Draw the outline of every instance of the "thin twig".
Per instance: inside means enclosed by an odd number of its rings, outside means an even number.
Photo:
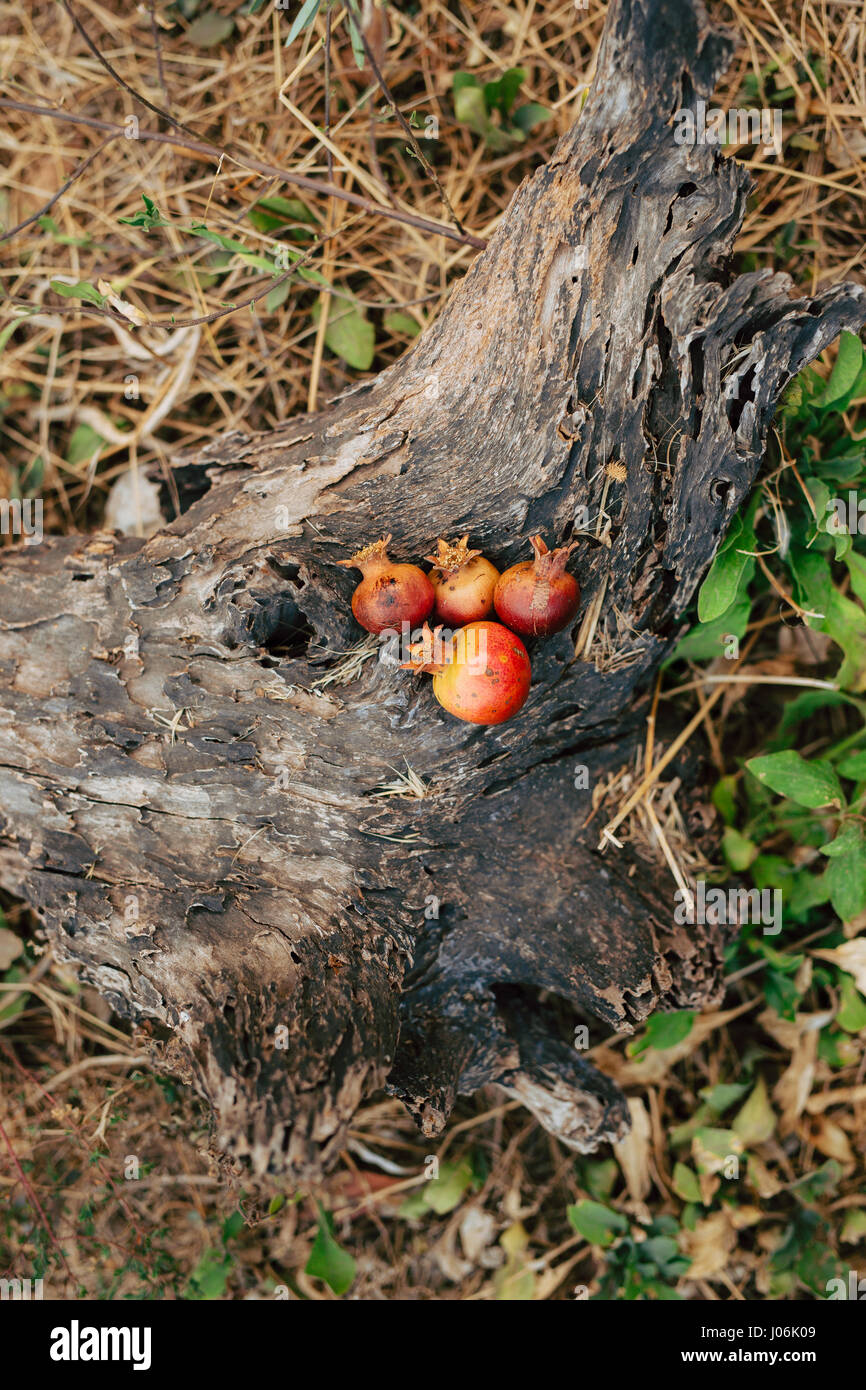
[[[165,79],[160,36],[155,14],[155,0],[149,0],[149,11],[151,32],[153,37],[159,83],[166,101],[170,100]]]
[[[411,128],[399,108],[373,53],[359,19],[349,6],[350,19],[359,35],[367,60],[385,98],[390,105],[401,128],[408,139],[417,158],[426,172],[433,182],[458,231],[464,232],[463,226],[445,191],[434,168],[423,152]]]
[[[215,322],[255,303],[268,295],[306,265],[317,250],[341,230],[359,219],[362,214],[358,214],[336,231],[324,235],[300,257],[293,263],[290,269],[247,297],[203,316],[185,319],[174,317],[166,319],[149,319],[141,326],[147,328],[163,328],[173,330]],[[75,312],[85,310],[99,317],[110,318],[128,328],[131,321],[114,309],[85,302],[79,305],[53,306],[49,309],[31,311],[35,318],[41,313]],[[7,302],[27,306],[28,301],[12,298]]]
[[[111,135],[96,149],[81,162],[69,178],[55,194],[35,213],[0,236],[0,243],[12,238],[47,214],[56,203],[86,170],[90,165],[103,151],[110,144],[119,137],[119,133]]]
[[[95,57],[117,84],[138,102],[173,126],[179,131],[189,134],[194,134],[189,128],[172,116],[168,111],[152,102],[128,83],[101,52],[74,11],[69,0],[60,0],[79,34]]]
[[[324,51],[324,82],[325,86],[324,99],[324,129],[326,137],[330,140],[330,112],[331,102],[330,83],[331,47],[331,26],[332,18],[330,4],[326,11],[326,29]],[[333,154],[328,144],[326,144],[326,156],[329,182],[334,182],[334,171]]]
[[[315,195],[336,198],[365,211],[480,250],[486,249],[487,240],[420,215],[380,204],[346,189],[266,163],[232,149],[224,150],[191,136],[139,129],[136,139],[175,146],[209,158],[219,158],[221,154],[249,172],[256,172],[305,190]],[[81,125],[115,135],[126,135],[125,128],[115,123],[54,108],[0,98],[0,109],[8,109],[46,117],[58,121]]]

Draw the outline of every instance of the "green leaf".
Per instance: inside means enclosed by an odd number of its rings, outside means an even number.
[[[79,247],[87,247],[91,245],[93,238],[88,234],[82,237],[76,237],[62,233],[56,221],[48,215],[43,215],[38,220],[37,225],[54,239],[59,245],[69,245]]]
[[[836,1022],[846,1033],[855,1034],[866,1028],[866,1001],[858,991],[853,977],[845,972],[839,971],[838,978],[840,1002],[836,1015]]]
[[[423,1192],[426,1206],[438,1214],[443,1215],[453,1210],[460,1204],[473,1182],[473,1173],[471,1165],[467,1159],[459,1163],[444,1163],[440,1164],[439,1177],[426,1182]]]
[[[863,349],[858,337],[844,329],[840,337],[838,354],[827,386],[818,404],[825,409],[832,405],[838,410],[844,409],[843,398],[847,397],[856,383],[863,365]]]
[[[747,1148],[767,1141],[773,1134],[776,1124],[776,1117],[769,1100],[763,1079],[759,1079],[751,1094],[733,1121],[732,1128]]]
[[[74,466],[85,460],[91,462],[105,446],[106,442],[89,424],[81,423],[75,427],[70,438],[65,461]]]
[[[698,1203],[702,1202],[701,1188],[697,1177],[691,1168],[681,1162],[676,1162],[674,1169],[672,1182],[674,1190],[684,1201]]]
[[[832,575],[827,557],[813,550],[806,550],[799,546],[793,544],[788,555],[788,565],[795,579],[796,597],[805,609],[818,616],[814,621],[820,623],[821,618],[826,615],[832,592]]]
[[[25,310],[20,312],[18,317],[14,318],[0,329],[0,352],[2,352],[15,330],[24,322],[29,318],[34,310]]]
[[[252,206],[247,215],[256,230],[267,233],[284,228],[287,223],[318,224],[315,216],[300,199],[290,198],[276,195],[258,201]]]
[[[748,1089],[747,1084],[737,1083],[719,1083],[714,1086],[703,1088],[699,1093],[702,1100],[718,1115],[723,1114],[725,1110],[742,1098]]]
[[[845,1214],[840,1238],[843,1243],[850,1244],[857,1244],[866,1237],[866,1211],[862,1208],[853,1208]]]
[[[866,557],[855,551],[851,550],[845,555],[845,562],[849,571],[852,591],[862,604],[866,605]]]
[[[362,71],[366,64],[366,57],[357,20],[356,11],[349,7],[347,13],[350,39],[357,68]]]
[[[723,616],[741,593],[741,582],[748,568],[749,575],[754,572],[754,557],[750,554],[755,548],[754,519],[759,498],[755,497],[749,505],[744,517],[735,516],[700,589],[698,599],[698,618],[703,623],[709,623]]]
[[[866,751],[857,751],[849,754],[840,760],[837,766],[837,772],[844,777],[856,781],[866,779]]]
[[[453,75],[452,80],[452,91],[455,92],[462,89],[472,87],[480,89],[479,83],[473,74],[458,69]]]
[[[732,546],[717,554],[699,592],[698,605],[698,618],[703,623],[707,623],[723,616],[732,605],[738,592],[741,577],[749,557]]]
[[[40,492],[44,481],[45,465],[43,457],[36,454],[20,474],[19,483],[21,490],[25,495],[34,496]]]
[[[313,22],[318,11],[320,0],[305,0],[302,5],[291,27],[285,46],[287,47],[292,43],[301,31]]]
[[[615,1160],[611,1159],[601,1159],[587,1162],[582,1169],[581,1178],[582,1184],[590,1193],[594,1197],[600,1199],[610,1197],[619,1174],[619,1167]]]
[[[510,112],[520,87],[527,77],[526,70],[519,67],[507,69],[498,80],[484,85],[484,98],[488,109],[497,108],[503,117],[507,117]]]
[[[273,276],[279,274],[274,260],[268,257],[252,251],[241,242],[218,233],[208,228],[203,224],[193,224],[190,230],[194,235],[209,241],[234,254],[239,256],[249,265]],[[286,247],[290,259],[296,259],[300,252],[290,252]]]
[[[375,354],[375,328],[371,321],[366,318],[361,308],[350,306],[344,309],[332,305],[325,334],[325,342],[329,349],[353,368],[364,371],[370,370]],[[317,302],[313,309],[313,320],[318,323],[321,313],[321,305]]]
[[[747,761],[746,766],[759,781],[773,791],[794,801],[798,804],[813,809],[844,806],[845,799],[836,772],[829,763],[816,759],[808,762],[792,749],[754,758]]]
[[[820,852],[828,858],[836,858],[842,855],[847,855],[851,850],[856,848],[862,840],[862,831],[858,825],[850,822],[844,824],[842,829],[832,841],[822,847]]]
[[[194,20],[186,34],[186,41],[197,47],[209,48],[214,47],[226,41],[233,33],[235,26],[234,20],[230,17],[221,15],[216,11],[209,10],[205,12]]]
[[[733,824],[737,817],[736,796],[737,777],[730,775],[719,779],[714,786],[711,795],[713,804],[720,814],[725,824],[729,826]]]
[[[97,305],[101,307],[105,304],[105,299],[93,285],[88,282],[79,282],[75,284],[70,284],[57,280],[51,280],[50,287],[65,298],[77,298]]]
[[[457,86],[456,79],[460,74],[456,74],[453,89],[455,116],[458,123],[466,125],[477,134],[486,137],[491,127],[483,91],[476,85],[465,85]]]
[[[628,1221],[622,1214],[600,1203],[585,1199],[567,1207],[567,1216],[570,1223],[575,1230],[593,1245],[604,1247],[611,1245],[616,1236],[628,1230]]]
[[[845,826],[839,836],[821,851],[831,859],[823,877],[823,882],[828,891],[832,907],[844,923],[851,921],[866,909],[866,843],[860,825],[851,824]]]
[[[722,1172],[730,1158],[737,1158],[742,1154],[744,1147],[742,1139],[734,1130],[701,1125],[692,1135],[692,1155],[699,1172]]]
[[[276,312],[285,302],[290,292],[292,281],[287,278],[270,291],[265,298],[264,304],[266,312],[271,313]]]
[[[820,690],[805,690],[802,694],[786,702],[779,725],[779,735],[785,735],[800,724],[808,720],[819,710],[849,703],[856,708],[861,708],[857,701],[842,691]]]
[[[222,1239],[224,1244],[230,1240],[238,1237],[243,1230],[245,1225],[245,1219],[241,1210],[236,1210],[227,1217],[223,1223],[222,1230]]]
[[[520,107],[513,113],[512,120],[514,126],[527,134],[536,126],[552,118],[553,113],[545,107],[537,103],[529,103]]]
[[[829,594],[824,621],[818,625],[819,630],[826,632],[843,651],[845,658],[835,678],[840,685],[858,694],[866,690],[866,613],[863,608],[833,587]]]
[[[387,331],[397,336],[407,336],[413,339],[421,331],[418,322],[409,315],[399,310],[388,310],[384,316],[384,325]]]
[[[170,221],[162,217],[154,201],[146,195],[142,195],[144,210],[137,213],[131,217],[117,219],[122,224],[134,226],[147,232],[159,228],[170,225]]]
[[[758,854],[758,848],[755,843],[732,826],[727,826],[723,834],[722,846],[725,859],[731,869],[735,872],[741,873],[746,871],[754,861]]]
[[[741,595],[731,607],[720,617],[709,623],[697,623],[678,644],[666,664],[677,660],[702,661],[712,660],[723,655],[725,646],[730,636],[740,640],[746,632],[751,612],[752,602],[744,591],[747,585],[741,585]]]
[[[306,1275],[322,1279],[339,1296],[347,1292],[354,1281],[356,1273],[356,1262],[352,1255],[338,1244],[333,1233],[333,1222],[331,1216],[320,1207],[318,1230],[305,1270]]]
[[[232,1257],[222,1248],[214,1247],[206,1250],[191,1274],[187,1298],[194,1300],[212,1301],[222,1299],[225,1294],[227,1283],[233,1267]]]
[[[812,1203],[833,1192],[838,1185],[841,1174],[840,1164],[834,1159],[829,1159],[817,1169],[796,1180],[789,1189],[796,1194],[798,1200],[807,1203]]]
[[[696,1015],[691,1009],[665,1013],[658,1013],[647,1019],[646,1032],[649,1046],[657,1050],[664,1050],[672,1048],[685,1039],[691,1031]]]

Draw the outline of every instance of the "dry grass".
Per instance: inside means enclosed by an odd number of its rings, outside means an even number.
[[[287,50],[288,14],[215,0],[215,9],[234,20],[233,35],[212,49],[193,44],[182,8],[71,0],[72,11],[128,89],[114,78],[54,0],[0,10],[0,67],[4,100],[62,111],[70,120],[5,110],[0,219],[7,229],[44,213],[3,245],[3,325],[15,324],[0,357],[0,492],[42,495],[47,530],[90,529],[101,523],[109,488],[123,472],[147,470],[232,428],[263,429],[319,405],[359,376],[324,345],[327,321],[353,303],[374,323],[376,369],[396,359],[418,329],[434,318],[477,252],[453,226],[449,206],[472,239],[489,239],[517,187],[576,118],[593,66],[604,6],[576,9],[572,0],[424,1],[393,16],[383,72],[403,114],[439,118],[439,138],[422,144],[438,178],[425,173],[369,74],[357,69],[339,6],[332,16],[327,140],[322,19]],[[461,1106],[440,1145],[422,1142],[400,1106],[384,1100],[362,1110],[339,1168],[321,1192],[299,1194],[218,1166],[199,1105],[182,1087],[157,1080],[140,1061],[140,1044],[112,1024],[102,1004],[30,946],[0,993],[0,1176],[6,1216],[0,1226],[0,1275],[45,1272],[46,1297],[270,1297],[281,1285],[306,1298],[333,1297],[323,1282],[303,1274],[315,1234],[318,1199],[334,1214],[338,1237],[359,1261],[352,1296],[376,1299],[566,1298],[597,1285],[605,1263],[568,1224],[566,1206],[590,1195],[610,1200],[637,1224],[664,1213],[683,1219],[671,1136],[697,1112],[702,1088],[735,1081],[755,1055],[772,1081],[780,1125],[764,1142],[738,1201],[683,1236],[696,1262],[681,1292],[706,1300],[764,1296],[775,1251],[800,1207],[792,1185],[830,1156],[841,1162],[842,1185],[812,1202],[821,1240],[839,1261],[856,1264],[852,1215],[866,1204],[856,1184],[866,1142],[863,1034],[851,1037],[849,1064],[832,1071],[814,1055],[807,1025],[784,1027],[766,1010],[759,963],[731,979],[726,1014],[703,1017],[680,1047],[628,1057],[625,1041],[593,1040],[606,1069],[629,1090],[635,1136],[615,1152],[580,1160],[550,1139],[523,1110],[488,1092]],[[771,60],[780,64],[776,85],[787,87],[784,162],[741,149],[758,182],[738,246],[744,263],[784,267],[806,290],[843,277],[862,279],[866,152],[866,28],[858,5],[751,1],[731,7],[744,41],[718,99],[726,106]],[[615,785],[598,813],[688,878],[699,865],[676,793],[650,741],[641,764]],[[553,112],[525,143],[495,154],[453,117],[452,74],[465,69],[487,82],[517,64],[527,69],[520,99],[541,102]],[[733,695],[715,686],[675,697],[705,737],[720,772],[740,753],[762,746],[750,685]],[[268,308],[269,275],[191,230],[200,224],[270,258],[279,244],[303,252],[327,283],[290,279],[284,303]],[[423,1163],[431,1153],[453,1166],[459,1195],[452,1210],[413,1215],[402,1200],[425,1190]],[[300,199],[304,209],[274,230],[250,220],[253,205],[275,194]],[[113,297],[102,309],[62,297],[49,283],[60,278],[108,285]],[[778,625],[764,617],[752,632],[751,665],[778,656]],[[353,203],[283,183],[261,166],[336,185]],[[151,235],[132,225],[145,194],[169,222]],[[29,934],[26,909],[6,902],[8,925],[19,938]],[[650,769],[654,792],[634,797],[634,816],[615,817]],[[172,114],[174,127],[133,100],[129,87]],[[419,794],[403,774],[382,792]],[[341,678],[367,657],[363,646],[348,656]],[[122,135],[131,114],[140,117],[139,139]]]

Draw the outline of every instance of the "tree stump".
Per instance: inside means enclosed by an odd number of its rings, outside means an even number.
[[[458,1094],[497,1081],[560,1139],[584,1151],[628,1129],[625,1097],[563,1037],[562,1010],[627,1031],[658,1007],[702,1007],[720,997],[722,930],[674,926],[671,882],[655,865],[597,853],[598,824],[586,827],[591,792],[574,789],[576,762],[595,779],[628,759],[646,709],[646,693],[730,521],[754,482],[777,399],[791,377],[841,332],[866,320],[866,293],[852,284],[795,299],[787,276],[766,271],[734,276],[729,265],[751,180],[714,146],[677,144],[673,113],[709,97],[735,46],[695,0],[613,0],[589,103],[547,163],[521,185],[502,224],[431,328],[397,364],[352,389],[325,411],[255,437],[235,433],[174,466],[185,511],[148,542],[111,535],[56,537],[3,552],[0,567],[0,883],[35,905],[59,959],[75,962],[118,1012],[146,1028],[162,1067],[193,1084],[214,1109],[217,1145],[255,1168],[313,1181],[336,1156],[357,1105],[383,1084],[406,1103],[427,1135],[439,1133]],[[534,646],[531,698],[515,720],[493,729],[457,723],[434,703],[429,682],[379,660],[374,645],[333,666],[360,638],[348,604],[355,579],[335,562],[388,531],[398,558],[421,558],[438,536],[469,535],[500,567],[526,557],[530,533],[560,544],[573,536],[576,516],[597,517],[605,494],[607,544],[584,540],[572,561],[584,598],[575,628]],[[381,798],[375,791],[408,764],[428,788],[424,798]]]

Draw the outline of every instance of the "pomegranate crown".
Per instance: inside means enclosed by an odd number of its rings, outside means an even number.
[[[349,558],[337,561],[340,566],[357,568],[362,570],[371,565],[387,563],[389,558],[387,552],[391,539],[391,534],[386,534],[379,540],[365,546]]]
[[[471,559],[483,553],[479,550],[472,550],[468,548],[469,532],[451,544],[442,538],[437,539],[438,554],[425,557],[434,567],[438,571],[444,574],[454,574]]]
[[[425,622],[422,629],[421,641],[409,644],[408,649],[409,660],[401,663],[401,669],[407,669],[417,672],[424,672],[434,675],[441,674],[445,669],[449,659],[447,647],[451,644],[443,644],[440,634],[444,630],[441,624],[431,631],[429,624]]]
[[[578,545],[578,541],[574,540],[563,546],[550,551],[540,534],[530,537],[530,543],[534,553],[534,568],[540,578],[551,579],[565,572],[567,561],[571,553]]]

